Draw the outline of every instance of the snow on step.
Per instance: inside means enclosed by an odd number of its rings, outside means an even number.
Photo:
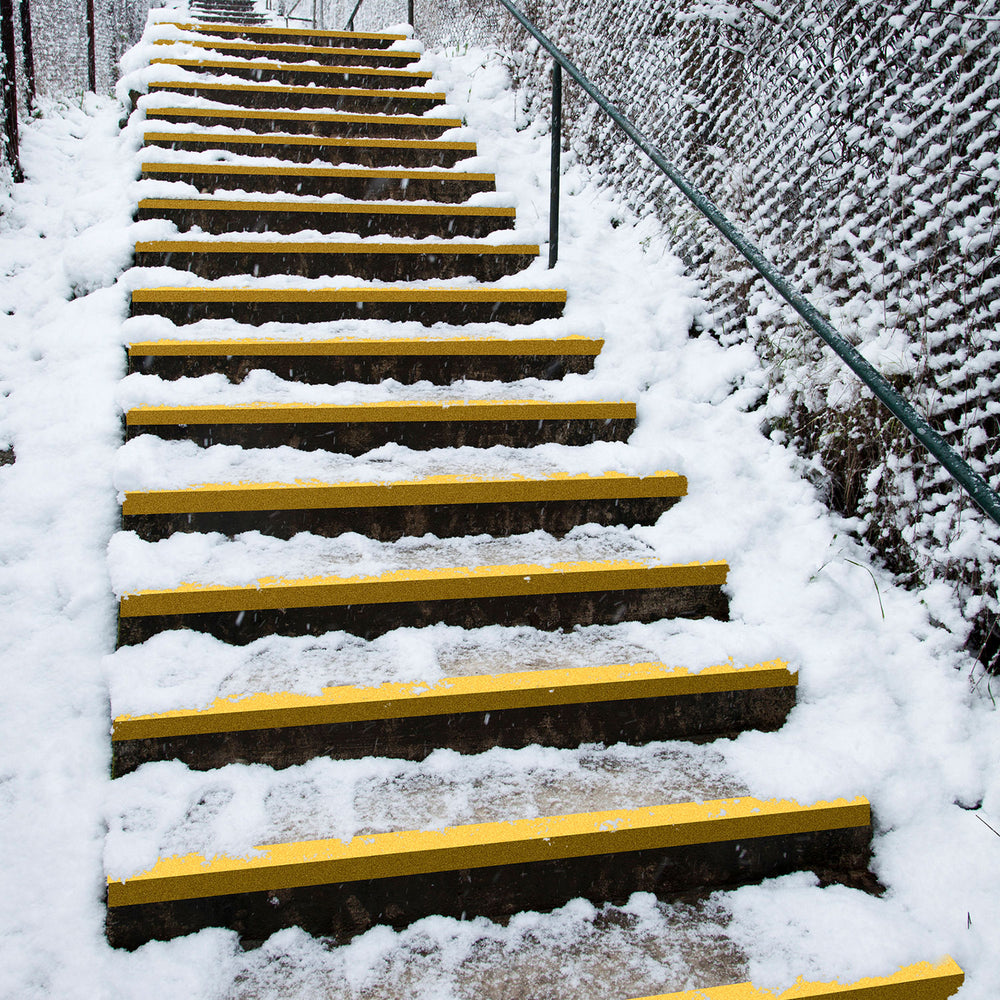
[[[389,49],[296,44],[292,42],[264,42],[228,41],[221,38],[207,39],[180,37],[176,39],[155,39],[154,45],[183,49],[207,50],[213,53],[233,54],[240,58],[272,60],[279,57],[283,62],[302,61],[311,63],[341,65],[340,60],[349,60],[352,65],[356,62],[369,62],[374,65],[396,65],[414,62],[421,58],[421,52]],[[160,62],[160,58],[153,58],[152,63]]]
[[[189,72],[193,78],[196,74],[227,75],[243,78],[250,74],[258,82],[270,81],[285,84],[298,82],[316,84],[323,88],[340,86],[365,89],[423,87],[434,77],[431,72],[400,67],[370,66],[359,64],[343,65],[331,64],[321,65],[232,57],[199,58],[167,57],[154,59],[151,65],[175,67]],[[176,85],[179,80],[150,81],[150,90]],[[244,84],[240,83],[235,89],[243,89]],[[446,95],[438,94],[442,102]]]
[[[160,24],[213,37],[242,38],[249,40],[280,41],[299,39],[304,44],[312,44],[312,39],[319,39],[321,44],[328,44],[335,40],[339,45],[363,47],[368,46],[386,48],[396,43],[410,43],[408,35],[392,33],[352,32],[311,28],[298,28],[272,25],[252,26],[230,23],[216,23],[204,25],[189,21],[175,21]]]

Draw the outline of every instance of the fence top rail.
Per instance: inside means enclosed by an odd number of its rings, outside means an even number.
[[[794,286],[709,198],[686,179],[662,153],[511,0],[498,0],[508,11],[586,93],[674,184],[705,218],[729,241],[767,282],[802,318],[815,333],[828,345],[907,429],[946,469],[985,514],[1000,526],[1000,497],[979,474],[934,430],[926,419],[833,326],[829,320]]]

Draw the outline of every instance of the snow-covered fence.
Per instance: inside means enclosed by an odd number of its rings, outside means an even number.
[[[779,5],[757,0],[579,0],[526,0],[522,8],[652,138],[683,173],[720,205],[891,379],[979,472],[1000,488],[1000,265],[997,198],[1000,174],[1000,0],[790,0]],[[569,144],[641,212],[656,212],[672,233],[674,247],[705,283],[706,325],[727,342],[751,339],[763,360],[754,405],[767,432],[791,439],[809,459],[833,506],[853,516],[892,568],[917,585],[945,576],[960,588],[979,643],[995,618],[1000,533],[821,345],[736,254],[578,91],[568,84],[563,121]],[[549,61],[491,1],[427,0],[416,7],[421,34],[436,41],[499,43],[538,112],[546,115]]]

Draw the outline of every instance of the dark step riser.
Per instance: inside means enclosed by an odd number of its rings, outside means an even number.
[[[434,279],[441,280],[462,276],[473,276],[486,283],[517,273],[528,267],[537,257],[526,254],[378,254],[238,253],[140,252],[135,255],[135,265],[139,267],[169,267],[210,279],[236,275],[264,276],[280,274],[311,278],[350,276],[371,280],[404,281]]]
[[[471,150],[374,147],[368,146],[334,146],[262,143],[248,138],[234,141],[227,139],[218,143],[175,140],[167,141],[153,140],[146,145],[148,149],[164,148],[182,151],[201,152],[212,149],[223,149],[238,155],[277,158],[285,162],[306,163],[320,162],[333,165],[348,164],[372,168],[451,168],[476,154]]]
[[[412,357],[406,356],[350,357],[265,356],[255,357],[237,355],[228,357],[180,356],[142,356],[129,359],[128,373],[152,374],[166,380],[222,373],[234,384],[240,383],[253,371],[269,371],[287,380],[311,384],[336,384],[342,382],[379,383],[388,379],[407,384],[425,381],[440,385],[449,385],[458,380],[497,381],[508,382],[523,378],[558,380],[571,373],[584,374],[593,369],[594,357],[590,355],[540,356],[471,356],[453,355]]]
[[[552,631],[594,624],[615,624],[625,621],[649,622],[672,618],[728,620],[728,600],[717,585],[667,588],[430,601],[208,613],[119,618],[118,646],[134,645],[168,629],[188,629],[209,634],[236,645],[244,645],[268,635],[321,635],[331,631],[344,631],[370,640],[395,629],[441,623],[476,629],[490,625],[527,626]]]
[[[429,201],[453,204],[465,202],[475,194],[495,192],[495,184],[490,181],[464,181],[381,178],[351,178],[239,174],[172,173],[146,172],[142,177],[190,184],[203,193],[210,194],[220,190],[239,190],[248,192],[300,196],[320,196],[336,193],[353,200]],[[276,149],[284,160],[287,149]]]
[[[169,939],[208,927],[223,926],[238,932],[245,946],[257,945],[282,928],[298,926],[308,933],[344,942],[382,923],[400,929],[423,917],[438,914],[462,920],[479,916],[502,922],[524,910],[548,911],[580,896],[599,906],[607,902],[622,906],[633,892],[649,892],[666,901],[679,894],[742,885],[808,868],[847,882],[863,881],[869,862],[870,827],[859,827],[840,830],[785,835],[708,844],[406,876],[161,903],[109,908],[106,929],[111,946],[133,949],[152,939]]]
[[[408,302],[366,302],[359,307],[358,303],[235,302],[219,302],[205,303],[133,302],[132,315],[160,315],[181,326],[209,319],[231,319],[252,325],[261,325],[271,322],[306,323],[372,319],[398,322],[415,321],[427,326],[440,322],[458,325],[477,323],[529,324],[541,319],[559,317],[562,312],[562,303],[474,302],[468,303]]]
[[[398,507],[326,508],[303,510],[244,511],[185,514],[135,515],[123,516],[122,529],[135,531],[144,540],[155,541],[179,532],[219,532],[231,536],[249,531],[286,539],[302,531],[331,538],[351,531],[382,541],[393,541],[405,537],[421,537],[429,532],[440,538],[484,534],[505,536],[541,530],[559,538],[580,524],[617,525],[653,525],[663,513],[678,502],[678,498],[643,498],[619,500],[576,500],[485,504],[454,504]]]
[[[513,219],[508,216],[398,214],[386,212],[368,214],[364,212],[266,211],[219,210],[210,208],[140,208],[136,214],[136,220],[165,219],[175,224],[182,233],[198,227],[204,233],[220,235],[233,232],[266,233],[293,235],[305,231],[327,234],[348,233],[364,237],[384,236],[422,238],[463,236],[481,238],[498,231],[513,229]]]
[[[175,425],[171,424],[128,425],[125,436],[128,441],[142,434],[151,434],[167,440],[191,440],[206,448],[219,444],[256,448],[288,446],[307,451],[320,450],[357,456],[390,443],[419,450],[456,447],[531,447],[544,443],[583,445],[595,440],[626,441],[634,429],[634,421],[623,419],[597,420],[510,420],[340,423]]]
[[[449,126],[434,124],[433,119],[417,124],[395,124],[391,122],[346,122],[303,119],[256,117],[243,117],[239,115],[193,114],[183,110],[167,114],[156,109],[147,109],[147,117],[151,131],[159,121],[202,127],[221,127],[258,133],[282,133],[330,138],[377,138],[407,140],[436,140],[449,130]],[[380,102],[355,112],[360,114],[388,112],[392,110]],[[274,149],[284,155],[283,147],[279,146]],[[342,113],[355,113],[344,107]],[[331,102],[339,99],[329,98]],[[329,107],[336,108],[332,102]]]
[[[279,31],[257,31],[225,30],[213,29],[209,34],[229,40],[239,39],[251,42],[277,43],[326,47],[374,49],[389,48],[394,42],[388,39],[344,37],[336,35],[286,33]]]
[[[343,95],[319,93],[234,91],[226,92],[197,88],[168,88],[150,88],[150,93],[171,96],[196,97],[226,105],[257,109],[277,109],[288,110],[311,109],[366,115],[384,114],[401,115],[421,115],[431,108],[444,104],[442,100],[397,96]],[[387,128],[380,126],[371,126],[367,134],[393,138],[414,138],[437,137],[444,129],[418,126],[394,126]],[[307,132],[323,135],[360,134],[356,132],[343,133],[339,129],[335,131],[316,131],[312,128],[282,129],[286,131]],[[148,109],[148,117],[163,120],[196,120],[173,116],[161,119],[154,109]],[[256,131],[262,131],[255,124],[241,124],[233,127],[248,127]],[[403,127],[412,128],[419,134],[401,133]]]
[[[322,71],[312,71],[308,68],[292,69],[230,65],[224,67],[216,65],[185,65],[181,67],[187,71],[209,76],[230,76],[258,83],[274,83],[290,86],[310,86],[342,88],[379,89],[404,89],[426,86],[430,78],[413,76],[391,70],[405,69],[405,65],[378,67],[391,72],[373,74],[364,72],[359,60],[352,64],[360,67],[358,71],[350,73]],[[204,59],[213,62],[221,61],[227,57],[226,53],[206,54]],[[268,61],[281,63],[286,61],[282,53],[268,57]],[[150,92],[171,91],[172,87],[154,87]],[[327,65],[337,66],[337,62],[328,60]],[[228,58],[247,58],[233,54]],[[205,97],[218,91],[206,91]]]
[[[277,769],[304,764],[316,757],[351,759],[375,756],[420,761],[440,747],[466,754],[479,754],[495,747],[518,749],[533,745],[572,749],[586,743],[643,745],[651,741],[732,739],[745,730],[777,731],[795,703],[795,687],[766,689],[490,711],[198,735],[114,742],[113,747],[113,776],[119,777],[150,761],[178,760],[195,770],[208,770],[234,763],[261,763]]]

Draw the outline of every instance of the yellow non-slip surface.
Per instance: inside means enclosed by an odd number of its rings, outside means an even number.
[[[378,576],[338,577],[319,577],[291,580],[267,577],[247,586],[183,584],[175,589],[138,591],[120,598],[119,617],[209,613],[426,601],[439,601],[619,590],[659,589],[689,586],[722,586],[726,581],[728,566],[723,562],[659,565],[636,561],[619,561],[530,564],[392,571]]]
[[[270,109],[236,108],[220,106],[216,108],[147,107],[146,112],[147,119],[155,120],[159,117],[176,115],[200,118],[231,118],[263,120],[282,120],[395,126],[432,126],[436,128],[447,129],[462,127],[462,120],[399,115],[383,115],[379,116],[310,110],[301,111]]]
[[[151,59],[151,65],[171,65],[195,68],[230,68],[260,70],[279,70],[303,73],[348,75],[357,76],[405,77],[418,81],[429,80],[433,75],[430,71],[416,70],[408,70],[401,67],[373,67],[358,65],[330,65],[316,66],[300,63],[286,63],[263,60],[244,60],[236,58],[221,59],[168,58],[164,57]],[[149,87],[177,86],[182,85],[178,81],[150,82]],[[238,85],[216,84],[215,89],[245,89]]]
[[[332,167],[286,166],[260,166],[245,164],[236,164],[193,162],[189,163],[143,163],[141,169],[143,173],[155,173],[180,174],[184,173],[235,176],[268,176],[313,177],[347,179],[378,179],[456,181],[495,182],[495,174],[466,172],[445,169],[433,170],[417,170],[355,167],[351,168]]]
[[[408,40],[408,36],[401,34],[374,33],[339,31],[308,28],[295,28],[271,26],[254,26],[234,23],[160,22],[158,23],[186,30],[212,35],[219,32],[233,32],[240,34],[284,35],[291,37],[320,37],[380,40],[393,42]],[[165,40],[168,44],[172,41],[183,43],[184,38],[175,40]]]
[[[344,202],[328,203],[274,198],[266,200],[228,200],[205,197],[196,199],[141,199],[137,208],[144,210],[189,210],[206,209],[214,211],[228,211],[262,213],[270,211],[339,214],[438,216],[484,217],[493,218],[515,218],[515,208],[454,206],[449,204],[427,205],[413,205],[405,203],[361,202]]]
[[[410,831],[354,837],[351,841],[319,840],[260,847],[257,855],[242,860],[221,856],[209,859],[197,854],[161,859],[148,871],[127,880],[108,879],[108,906],[117,906],[381,878],[645,850],[869,826],[871,812],[866,798],[802,805],[791,801],[740,798],[452,827],[437,831]]]
[[[246,356],[372,357],[395,356],[417,357],[430,356],[598,356],[603,346],[604,340],[573,335],[551,338],[507,339],[495,337],[415,337],[386,339],[345,337],[320,340],[304,340],[287,341],[270,339],[198,341],[173,340],[137,341],[128,344],[129,357],[186,356]],[[462,477],[463,481],[472,481],[478,477]]]
[[[434,505],[564,501],[569,500],[680,497],[686,494],[687,479],[670,471],[642,477],[609,472],[602,475],[554,475],[535,478],[524,477],[432,476],[417,480],[381,483],[363,482],[327,483],[247,483],[207,485],[178,490],[163,490],[126,493],[122,515],[234,511],[359,508]]]
[[[215,133],[145,132],[144,144],[167,142],[203,143],[208,146],[241,145],[302,145],[307,146],[394,149],[420,149],[450,151],[467,151],[474,155],[477,147],[475,142],[431,140],[411,140],[368,138],[328,138],[304,135],[265,133]]]
[[[964,982],[964,972],[949,956],[936,963],[922,962],[901,969],[891,976],[866,978],[851,984],[806,982],[801,979],[787,990],[777,993],[746,983],[698,989],[644,998],[640,1000],[945,1000],[956,992]]]
[[[135,252],[170,253],[245,254],[262,254],[391,255],[395,256],[450,255],[478,256],[487,255],[539,255],[539,245],[472,243],[409,243],[401,242],[379,243],[310,241],[298,242],[271,240],[237,241],[213,239],[199,240],[170,240],[136,243]]]
[[[450,678],[433,683],[387,683],[374,687],[347,686],[326,688],[321,695],[313,697],[283,693],[219,699],[201,711],[176,710],[152,715],[118,717],[114,720],[112,739],[116,741],[336,723],[610,701],[795,686],[797,678],[784,661],[775,661],[736,669],[732,661],[696,672],[659,663],[625,664]]]
[[[330,289],[227,288],[187,286],[137,289],[132,292],[132,301],[150,303],[317,303],[433,303],[446,304],[469,303],[566,303],[566,291],[553,289],[506,289],[366,288],[362,287]]]
[[[130,408],[126,413],[126,423],[130,426],[193,424],[363,423],[522,420],[529,421],[583,419],[636,419],[636,403],[603,401],[553,402],[529,400],[467,400],[422,402],[401,400],[354,404],[258,403],[239,405],[166,406],[142,406]]]
[[[199,48],[221,51],[241,51],[249,53],[295,53],[336,56],[371,57],[397,59],[407,62],[419,59],[420,53],[388,49],[366,49],[359,47],[330,47],[274,42],[226,41],[227,40],[155,39],[153,45],[170,45],[181,44]],[[155,59],[152,62],[158,62],[163,60]]]
[[[397,89],[367,89],[347,87],[306,86],[272,84],[240,84],[161,81],[149,83],[150,91],[172,92],[177,91],[209,91],[220,94],[233,93],[270,93],[294,95],[365,97],[363,98],[404,98],[412,100],[425,100],[433,103],[445,101],[445,94],[425,91],[415,92]]]

